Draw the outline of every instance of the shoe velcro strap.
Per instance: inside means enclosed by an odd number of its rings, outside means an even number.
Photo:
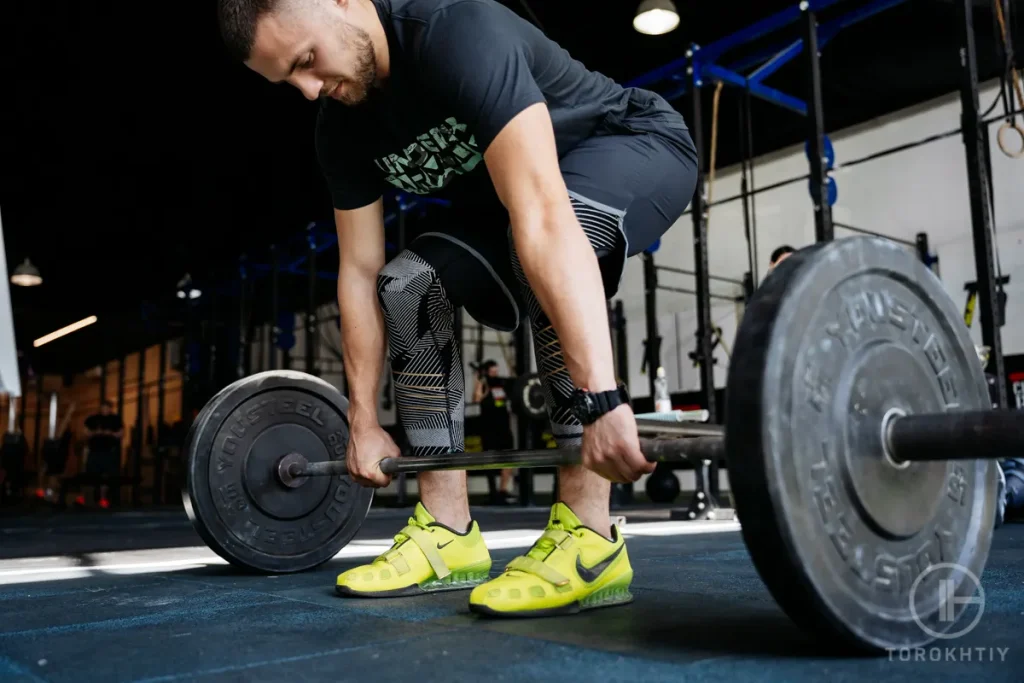
[[[566,550],[573,545],[573,534],[567,531],[560,529],[550,529],[545,531],[544,536],[552,540],[558,549]]]
[[[515,558],[506,566],[506,570],[518,570],[536,576],[549,583],[556,586],[563,586],[569,584],[569,579],[557,571],[537,559],[526,556],[520,556]]]
[[[409,537],[423,553],[438,579],[442,579],[452,573],[438,551],[433,537],[427,532],[415,526],[407,526],[401,532]]]

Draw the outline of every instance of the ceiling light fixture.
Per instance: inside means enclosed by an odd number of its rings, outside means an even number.
[[[14,284],[20,286],[28,287],[40,285],[43,281],[39,271],[27,257],[22,264],[16,267],[9,280]]]
[[[680,19],[677,9],[672,0],[643,0],[639,6],[633,22],[634,29],[645,35],[661,35],[669,33],[678,27]]]
[[[186,273],[182,279],[177,284],[177,298],[193,300],[200,298],[202,294],[201,290],[195,287],[190,274]]]

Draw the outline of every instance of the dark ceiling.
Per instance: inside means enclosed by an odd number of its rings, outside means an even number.
[[[179,313],[173,297],[175,283],[187,271],[202,279],[233,278],[240,253],[262,261],[270,243],[300,238],[309,221],[330,219],[330,204],[314,159],[312,124],[316,106],[289,86],[272,86],[223,56],[210,1],[169,3],[6,0],[0,4],[0,203],[9,269],[29,256],[44,274],[44,286],[12,291],[18,345],[38,371],[72,370],[138,347],[143,330],[154,340]],[[958,87],[957,28],[951,0],[912,0],[844,31],[823,52],[826,129],[836,130],[952,91]],[[544,30],[586,65],[623,82],[682,56],[691,40],[705,44],[794,3],[794,1],[720,2],[676,0],[682,19],[680,29],[662,38],[639,35],[630,25],[638,0],[527,0]],[[754,103],[754,136],[758,154],[790,144],[804,137],[805,119],[767,104]],[[1000,74],[990,2],[979,2],[976,19],[983,79]],[[720,165],[736,161],[737,100],[727,91],[722,100]],[[94,313],[101,319],[98,325],[32,352],[31,339]],[[798,96],[805,95],[800,60],[774,74],[769,84]],[[850,0],[827,12],[823,20],[865,4]],[[521,0],[504,0],[512,8],[526,16]],[[329,250],[320,261],[324,268],[333,267]],[[798,24],[776,38],[798,35]],[[685,99],[674,103],[686,112]]]

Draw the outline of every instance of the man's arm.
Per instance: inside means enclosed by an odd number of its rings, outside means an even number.
[[[477,376],[475,380],[474,391],[472,400],[475,404],[481,402],[487,393],[488,386],[484,378]]]
[[[69,407],[57,428],[57,434],[62,435],[67,428],[74,414],[76,405],[73,401],[69,406]]]
[[[372,204],[355,210],[334,210],[338,238],[339,260],[338,295],[344,367],[349,389],[350,421],[376,425],[379,382],[383,367],[386,339],[384,322],[376,291],[376,282],[378,274],[385,264],[385,243],[382,198]]]
[[[558,334],[568,371],[575,385],[596,392],[613,390],[616,386],[603,283],[596,255],[574,213],[558,163],[554,131],[546,105],[536,104],[522,111],[503,128],[485,153],[485,162],[498,194],[510,215],[513,240],[524,272],[534,293]]]

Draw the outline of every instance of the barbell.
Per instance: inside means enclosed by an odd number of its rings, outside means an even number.
[[[725,456],[743,537],[758,573],[779,605],[798,625],[830,642],[876,651],[924,645],[947,633],[974,592],[988,556],[996,508],[997,468],[991,460],[1024,448],[1024,413],[992,411],[982,367],[958,311],[935,275],[902,247],[880,238],[858,236],[808,247],[781,263],[751,298],[736,336],[729,370],[725,426],[637,418],[644,456],[658,462]],[[306,570],[331,559],[353,538],[367,514],[373,493],[346,476],[347,402],[337,389],[317,378],[293,371],[272,371],[241,379],[217,394],[200,413],[185,440],[188,463],[184,502],[195,528],[212,549],[235,566],[261,572],[282,573]],[[555,466],[579,463],[580,451],[569,448],[385,459],[380,466],[387,473]]]

